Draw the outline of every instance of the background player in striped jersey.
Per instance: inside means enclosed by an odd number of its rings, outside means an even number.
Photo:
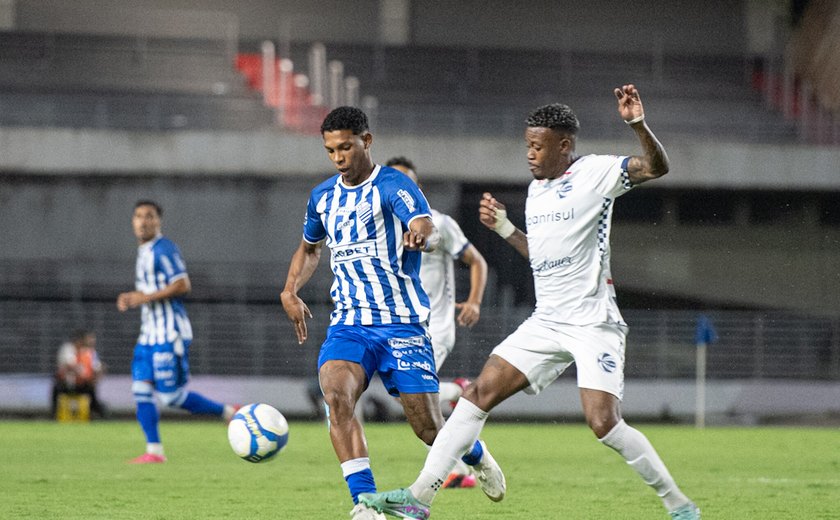
[[[408,504],[421,511],[426,510],[436,494],[435,481],[450,471],[456,458],[474,443],[493,408],[519,391],[536,394],[551,383],[572,363],[576,363],[581,401],[587,423],[601,443],[615,450],[660,497],[673,519],[692,520],[700,518],[700,511],[678,487],[654,448],[641,432],[627,425],[621,417],[620,402],[623,395],[624,350],[627,327],[618,309],[610,271],[610,234],[613,200],[637,185],[668,173],[669,162],[664,149],[645,122],[643,107],[635,85],[615,89],[619,115],[636,133],[643,151],[643,156],[576,155],[575,146],[579,123],[569,106],[557,104],[543,106],[529,114],[525,135],[528,165],[534,179],[529,186],[526,208],[527,235],[508,221],[505,207],[487,192],[480,202],[480,220],[531,262],[537,301],[535,311],[519,328],[494,349],[477,379],[468,387],[433,446],[418,478],[409,488],[360,497],[361,501],[380,511],[399,513]],[[427,519],[429,515],[414,515],[407,518]]]
[[[213,401],[196,392],[187,391],[185,387],[189,376],[189,348],[192,341],[192,330],[182,298],[191,290],[190,280],[178,247],[161,233],[162,208],[150,199],[136,202],[132,219],[132,226],[139,245],[137,253],[135,291],[121,293],[117,299],[117,306],[120,311],[141,307],[141,331],[135,348],[132,366],[132,389],[137,407],[137,419],[147,439],[146,453],[130,461],[134,463],[161,463],[166,461],[158,429],[159,413],[154,401],[155,391],[162,405],[183,409],[191,413],[214,415],[229,420],[235,411],[234,407]]]
[[[355,505],[350,515],[356,520],[382,518],[380,514],[357,502],[359,493],[376,491],[362,426],[354,415],[355,405],[374,374],[378,372],[387,391],[401,400],[407,418],[417,436],[427,444],[432,444],[443,422],[438,401],[438,381],[427,326],[430,302],[419,281],[420,252],[434,249],[439,240],[427,202],[417,185],[397,170],[375,164],[371,158],[372,138],[365,113],[355,107],[339,107],[330,112],[320,126],[325,148],[338,173],[313,188],[308,202],[301,243],[293,256],[281,300],[301,344],[307,339],[306,319],[312,313],[297,294],[316,269],[324,243],[329,247],[334,281],[331,292],[335,306],[318,362],[320,384],[328,410],[330,437]],[[466,451],[467,462],[475,466],[483,490],[494,500],[502,494],[504,477],[483,444],[476,441]]]
[[[420,271],[420,279],[429,297],[431,310],[429,322],[436,367],[439,373],[445,360],[454,348],[456,333],[455,327],[456,319],[455,313],[458,309],[457,322],[460,326],[472,327],[480,320],[480,310],[487,279],[487,264],[483,256],[467,239],[457,222],[449,216],[431,208],[432,220],[442,237],[435,251],[424,253]],[[456,303],[456,294],[453,259],[458,258],[470,268],[470,289],[466,301]],[[466,378],[460,377],[451,382],[440,382],[439,396],[441,404],[449,402],[453,408],[469,382]],[[463,461],[459,462],[447,478],[443,488],[474,487],[477,481]],[[404,173],[422,188],[418,180],[414,163],[404,157],[394,157],[385,164]]]

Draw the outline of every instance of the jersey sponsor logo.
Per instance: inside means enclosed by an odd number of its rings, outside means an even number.
[[[332,249],[333,260],[340,263],[354,261],[363,258],[376,256],[377,253],[376,242],[371,240],[356,243],[336,246]]]
[[[413,213],[415,210],[415,201],[413,197],[404,189],[397,190],[397,195],[401,198],[407,207],[409,211]]]
[[[611,354],[607,353],[601,353],[598,358],[598,363],[602,370],[608,373],[614,373],[617,367],[617,363]]]
[[[571,256],[568,256],[557,259],[548,259],[544,260],[538,264],[532,266],[532,271],[535,273],[539,273],[553,269],[561,267],[566,267],[572,265],[573,261]]]
[[[347,207],[339,207],[333,212],[338,216],[347,216],[352,214],[352,213],[357,210],[355,208]]]
[[[558,187],[555,191],[556,196],[560,199],[564,199],[567,195],[572,189],[572,183],[564,183]]]
[[[336,225],[336,230],[341,230],[354,224],[355,222],[354,220],[350,219],[341,222]]]
[[[421,347],[425,345],[425,336],[420,335],[416,336],[402,338],[389,338],[388,342],[390,347],[394,349],[405,349],[409,347]],[[410,352],[405,351],[406,354]]]
[[[363,224],[367,224],[371,219],[373,214],[373,210],[371,204],[366,201],[362,201],[357,205],[355,209],[356,213],[356,219]]]
[[[559,222],[563,221],[574,220],[575,216],[574,207],[566,211],[554,211],[538,215],[531,216],[526,219],[526,225],[529,227],[535,227],[542,224],[549,223]]]

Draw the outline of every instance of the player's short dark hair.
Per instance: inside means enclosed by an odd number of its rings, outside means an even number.
[[[398,156],[390,159],[386,162],[386,166],[392,167],[395,166],[401,166],[416,172],[416,167],[412,161],[403,156]]]
[[[92,330],[84,328],[80,328],[72,331],[69,338],[72,343],[76,343],[84,340],[87,336],[91,334],[96,334]]]
[[[576,135],[580,127],[578,119],[570,107],[564,104],[554,103],[539,107],[531,112],[526,120],[528,127],[543,127],[571,134]]]
[[[134,208],[136,209],[142,206],[150,206],[156,209],[158,217],[162,217],[163,212],[161,206],[157,202],[147,199],[141,199],[136,202]]]
[[[321,133],[339,130],[351,130],[354,135],[361,135],[369,130],[368,118],[364,112],[359,108],[347,106],[342,106],[332,110],[324,119],[321,126]]]

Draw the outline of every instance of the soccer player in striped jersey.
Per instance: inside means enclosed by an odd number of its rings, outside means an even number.
[[[399,171],[373,163],[371,156],[372,136],[365,113],[355,107],[338,107],[327,115],[320,127],[326,152],[338,172],[312,190],[307,207],[301,243],[292,258],[281,300],[301,345],[307,338],[306,318],[313,315],[297,293],[315,272],[324,243],[329,249],[334,282],[330,293],[335,304],[327,334],[318,357],[319,381],[328,410],[330,437],[355,506],[350,514],[354,520],[380,519],[383,515],[358,502],[358,494],[376,492],[363,430],[354,413],[356,403],[376,372],[391,395],[400,397],[405,414],[416,435],[429,446],[434,440],[443,423],[438,400],[438,380],[428,330],[429,300],[418,278],[422,251],[432,251],[441,239],[432,222],[427,201],[417,185]],[[465,460],[485,477],[481,487],[492,499],[501,493],[498,484],[504,477],[483,444],[476,440],[466,451]]]
[[[139,244],[135,272],[135,291],[121,293],[116,300],[119,312],[141,307],[141,330],[135,349],[132,364],[132,390],[137,407],[136,415],[147,441],[146,452],[129,462],[139,464],[166,462],[158,427],[159,415],[154,399],[155,395],[164,406],[183,409],[191,413],[215,415],[229,421],[235,411],[235,407],[213,401],[196,392],[186,390],[189,373],[188,350],[192,341],[192,330],[182,298],[192,289],[186,268],[177,245],[161,234],[162,209],[155,201],[140,200],[135,205],[132,221],[133,230]]]
[[[438,372],[454,347],[456,334],[455,324],[468,327],[474,326],[480,320],[480,310],[487,279],[487,264],[483,256],[469,241],[456,221],[444,213],[431,209],[432,219],[442,238],[435,251],[424,253],[420,271],[420,279],[429,297],[431,309],[429,323],[436,365]],[[454,268],[453,259],[459,259],[470,268],[470,289],[466,301],[456,303]],[[470,381],[464,377],[459,377],[451,382],[440,382],[439,396],[441,404],[448,402],[453,408]],[[476,479],[461,460],[444,482],[443,488],[475,487]],[[385,164],[401,171],[420,186],[413,162],[404,157],[394,157]]]
[[[531,263],[537,302],[533,315],[493,350],[481,373],[466,390],[431,450],[419,477],[409,488],[359,497],[361,501],[374,509],[409,518],[427,519],[428,509],[438,490],[435,482],[449,473],[456,458],[474,443],[493,408],[521,390],[535,395],[556,379],[572,363],[576,363],[581,403],[588,424],[600,442],[616,451],[661,498],[664,506],[674,520],[699,520],[701,511],[678,487],[665,465],[645,435],[623,421],[620,408],[624,384],[624,355],[627,327],[617,307],[611,274],[609,241],[613,202],[636,185],[664,176],[670,168],[667,153],[647,125],[639,93],[634,84],[615,89],[619,115],[636,134],[644,154],[640,156],[576,155],[575,146],[579,123],[570,107],[558,103],[537,108],[528,116],[525,134],[528,166],[533,176],[526,201],[526,234],[508,220],[505,207],[490,194],[485,192],[479,207],[480,222],[495,231]],[[427,514],[399,515],[408,508]]]

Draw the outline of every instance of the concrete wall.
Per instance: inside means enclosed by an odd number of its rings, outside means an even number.
[[[114,175],[145,173],[156,175],[229,175],[235,173],[272,177],[321,175],[332,170],[319,137],[273,132],[209,132],[191,131],[160,133],[117,131],[6,127],[0,129],[0,172],[105,174]],[[794,144],[782,145],[730,143],[697,139],[664,139],[672,165],[672,173],[657,182],[657,186],[672,187],[809,189],[840,190],[840,148]],[[421,164],[425,179],[494,182],[527,182],[530,178],[525,165],[524,148],[519,138],[427,137],[383,135],[375,133],[373,158],[382,161],[394,155],[409,155]],[[619,141],[579,141],[577,150],[580,154],[595,153],[632,154],[641,152],[629,129],[627,139]]]

